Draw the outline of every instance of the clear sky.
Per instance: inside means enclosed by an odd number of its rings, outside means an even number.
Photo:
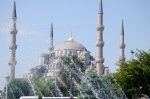
[[[16,70],[16,77],[21,78],[24,73],[30,68],[30,63],[34,67],[39,64],[39,56],[44,52],[48,52],[49,43],[50,27],[51,20],[53,19],[54,29],[54,45],[55,47],[59,44],[67,40],[69,36],[70,31],[72,31],[74,40],[79,42],[84,45],[94,57],[96,53],[96,47],[97,33],[96,28],[98,15],[99,1],[101,0],[16,0],[17,14],[17,27],[18,31],[17,38],[17,44],[18,46],[16,56],[17,61]],[[130,59],[132,55],[130,52],[132,48],[136,53],[136,49],[148,51],[150,48],[150,0],[103,0],[104,24],[105,28],[103,33],[104,43],[105,41],[104,50],[104,55],[105,60],[104,65],[109,67],[110,72],[115,72],[118,67],[114,64],[119,60],[119,47],[121,27],[121,22],[122,18],[124,19],[125,37],[125,42],[126,46],[125,51],[126,60]],[[11,18],[12,16],[13,4],[13,0],[0,0],[0,81],[0,90],[4,88],[5,82],[5,77],[8,72],[9,47],[10,41],[10,30],[12,22]]]

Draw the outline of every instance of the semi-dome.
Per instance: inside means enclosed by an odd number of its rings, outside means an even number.
[[[43,53],[39,56],[42,57],[48,56],[48,54],[47,53]]]
[[[59,50],[72,50],[83,51],[85,48],[83,45],[73,40],[69,41],[69,40],[65,42],[64,42],[57,46],[54,50],[58,51]]]

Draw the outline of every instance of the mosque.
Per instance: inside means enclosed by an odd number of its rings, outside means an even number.
[[[72,34],[71,32],[70,35],[69,39],[62,43],[54,47],[53,42],[53,23],[51,23],[50,40],[49,53],[42,53],[39,59],[39,65],[35,67],[28,70],[27,73],[24,74],[23,78],[34,77],[42,77],[51,78],[58,77],[59,68],[58,64],[59,65],[62,56],[76,55],[77,56],[82,60],[83,60],[87,67],[88,67],[87,69],[92,67],[96,69],[98,75],[106,75],[110,72],[109,71],[108,67],[105,67],[103,63],[104,63],[103,52],[104,41],[103,40],[103,32],[104,28],[103,21],[103,9],[102,0],[100,0],[100,3],[98,13],[98,23],[96,29],[97,29],[97,33],[96,48],[97,46],[96,53],[96,57],[92,57],[94,56],[90,55],[90,51],[87,49],[81,44],[75,40],[73,39]],[[12,18],[12,26],[11,33],[10,31],[11,37],[10,52],[9,67],[10,67],[9,72],[10,80],[14,79],[15,77],[15,66],[17,62],[15,56],[17,47],[16,42],[16,35],[18,30],[16,28],[16,22],[17,18],[16,11],[16,5],[14,1],[13,15]],[[123,19],[122,21],[122,25],[120,39],[120,61],[124,61],[125,59],[124,51],[125,47],[124,40],[124,32]]]

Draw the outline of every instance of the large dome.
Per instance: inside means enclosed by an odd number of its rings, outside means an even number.
[[[76,50],[81,51],[85,49],[85,47],[81,44],[73,40],[69,40],[65,42],[64,42],[57,46],[54,50],[58,51],[59,50]]]

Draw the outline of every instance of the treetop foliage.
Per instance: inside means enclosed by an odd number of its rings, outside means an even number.
[[[146,52],[142,50],[137,50],[137,53],[135,54],[136,58],[135,59],[131,59],[127,61],[123,62],[119,62],[118,65],[119,66],[121,67],[119,68],[117,73],[115,75],[115,79],[116,77],[117,81],[122,87],[126,94],[130,97],[132,95],[138,96],[141,95],[146,95],[150,96],[150,78],[149,80],[150,74],[150,50],[147,52]]]

